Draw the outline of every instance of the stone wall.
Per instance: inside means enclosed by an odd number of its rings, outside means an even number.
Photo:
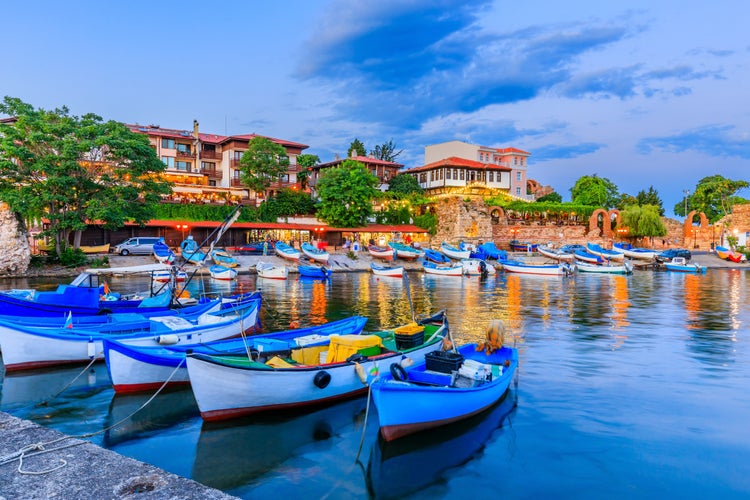
[[[432,239],[431,244],[436,247],[443,241],[455,243],[461,240],[471,242],[480,240],[487,241],[492,237],[492,227],[488,208],[482,199],[473,199],[466,201],[459,197],[447,197],[440,200],[435,207],[438,222],[436,235]]]
[[[7,205],[0,203],[0,254],[2,257],[0,260],[0,276],[16,276],[24,274],[27,270],[30,262],[31,254],[29,242],[27,236],[19,231],[23,229],[13,213],[8,209]]]

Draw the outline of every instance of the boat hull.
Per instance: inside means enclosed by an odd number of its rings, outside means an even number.
[[[456,260],[468,259],[471,255],[471,251],[469,250],[464,251],[447,244],[443,242],[441,245],[441,252],[450,258]]]
[[[556,249],[553,249],[543,245],[539,245],[537,248],[537,251],[544,256],[550,259],[561,261],[569,262],[573,262],[574,258],[573,254],[560,251]]]
[[[583,262],[576,262],[576,267],[579,272],[587,273],[610,274],[621,274],[623,275],[632,273],[632,267],[628,264],[611,266],[605,265],[596,265]]]
[[[507,272],[522,274],[547,275],[564,275],[566,272],[564,265],[533,265],[520,263],[504,262],[503,265],[503,270]]]
[[[502,372],[490,381],[473,387],[459,387],[413,384],[395,381],[386,376],[372,385],[372,396],[377,408],[381,434],[387,442],[418,432],[442,426],[471,417],[492,406],[504,396],[512,380],[518,365],[517,350],[505,347],[487,356],[483,350],[476,351],[474,343],[462,347],[460,352],[468,359],[501,367],[507,360],[508,366],[503,367]],[[450,374],[442,378],[451,379]],[[416,371],[408,371],[414,375]]]
[[[371,264],[371,269],[374,275],[379,276],[392,277],[396,277],[400,278],[403,277],[404,269],[402,266],[394,267],[378,266],[374,264]]]
[[[287,260],[294,261],[298,261],[302,255],[300,251],[294,248],[279,241],[274,245],[274,251],[278,256]]]
[[[210,277],[214,279],[230,281],[236,278],[238,273],[236,269],[231,268],[220,265],[214,265],[209,268]]]
[[[386,261],[393,261],[396,256],[396,251],[391,248],[380,247],[373,245],[368,245],[368,253],[374,258],[380,259]]]
[[[308,243],[302,243],[301,250],[304,255],[310,259],[324,264],[328,263],[330,257],[330,253],[317,249]]]

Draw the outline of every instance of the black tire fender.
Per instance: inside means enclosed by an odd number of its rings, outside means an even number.
[[[408,376],[407,372],[401,364],[397,363],[392,363],[390,366],[390,372],[394,380],[401,381],[408,381]]]
[[[326,388],[329,384],[331,380],[331,377],[329,373],[321,370],[316,373],[313,380],[314,385],[319,388],[322,389]]]

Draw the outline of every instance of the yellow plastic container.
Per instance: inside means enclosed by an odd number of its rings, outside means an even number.
[[[354,354],[364,351],[367,353],[373,353],[375,348],[383,347],[381,338],[375,335],[340,335],[331,337],[326,363],[331,363],[342,362]]]
[[[424,326],[416,323],[411,323],[394,329],[394,332],[399,335],[415,335],[424,332]]]
[[[321,352],[327,351],[330,347],[327,345],[320,345],[318,346],[311,346],[293,350],[291,355],[292,359],[298,363],[306,365],[318,365],[320,362]]]

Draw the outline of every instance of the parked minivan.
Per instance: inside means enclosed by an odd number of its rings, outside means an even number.
[[[121,255],[126,256],[132,254],[152,254],[154,244],[162,238],[158,237],[133,237],[115,246],[113,251]]]

